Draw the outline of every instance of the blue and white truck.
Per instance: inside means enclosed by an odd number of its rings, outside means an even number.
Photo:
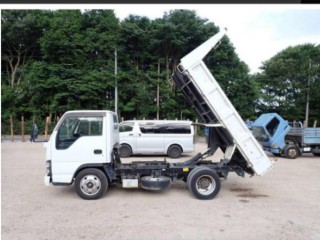
[[[267,113],[262,115],[252,124],[252,133],[262,146],[264,150],[270,152],[276,156],[284,156],[287,158],[294,159],[303,153],[311,153],[315,156],[320,156],[320,128],[304,128],[300,125],[297,124],[290,126],[290,123],[283,119],[279,114],[275,113]]]

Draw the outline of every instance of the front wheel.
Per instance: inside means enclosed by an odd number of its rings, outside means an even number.
[[[212,199],[218,194],[220,190],[221,184],[219,177],[214,170],[210,169],[206,167],[198,167],[194,169],[190,172],[190,173],[187,180],[187,184],[189,189],[192,193],[195,196],[199,199],[206,200]]]
[[[296,146],[292,145],[290,145],[286,148],[285,152],[285,156],[290,159],[294,159],[298,157],[299,155],[299,151]]]
[[[119,153],[120,157],[126,158],[124,157],[130,157],[132,153],[132,151],[129,145],[124,145],[126,144],[122,145],[121,145],[119,149]]]
[[[106,176],[101,170],[92,168],[87,168],[89,169],[85,169],[78,173],[75,179],[75,188],[78,195],[82,198],[88,200],[92,200],[100,198],[106,191],[108,187],[108,181]]]

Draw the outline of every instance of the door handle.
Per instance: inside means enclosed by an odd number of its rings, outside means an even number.
[[[95,149],[94,152],[94,154],[102,154],[102,150],[100,149]]]
[[[133,134],[129,134],[129,136],[133,136]]]

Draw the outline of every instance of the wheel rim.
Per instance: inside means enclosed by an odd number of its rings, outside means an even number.
[[[83,177],[80,182],[80,188],[83,193],[90,196],[94,195],[99,192],[99,191],[101,188],[101,182],[99,178],[97,176],[93,175],[87,175]]]
[[[290,157],[294,157],[298,154],[297,153],[296,149],[292,148],[288,150],[288,156]]]
[[[214,191],[216,187],[216,183],[213,177],[208,175],[204,175],[204,176],[199,177],[196,182],[196,187],[197,191],[203,195],[209,195]]]

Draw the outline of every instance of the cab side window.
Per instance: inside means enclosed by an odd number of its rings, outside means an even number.
[[[102,117],[68,117],[70,118],[66,118],[60,126],[58,130],[56,141],[56,149],[66,149],[70,147],[75,141],[81,137],[88,136],[98,136],[102,135],[103,124]]]

